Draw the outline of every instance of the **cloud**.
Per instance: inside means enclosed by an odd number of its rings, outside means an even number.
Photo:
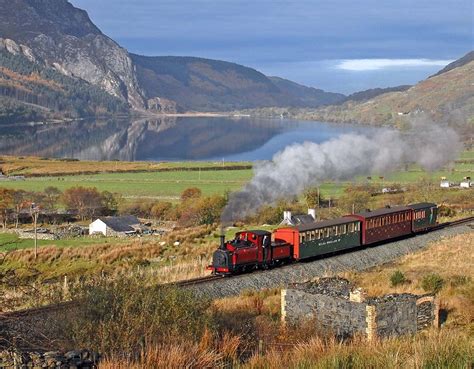
[[[348,59],[346,60],[341,60],[336,66],[335,68],[350,71],[366,71],[386,69],[391,68],[395,68],[399,69],[402,68],[425,67],[439,66],[440,67],[445,66],[454,60],[417,59]]]

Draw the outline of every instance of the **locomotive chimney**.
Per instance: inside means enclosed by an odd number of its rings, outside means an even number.
[[[225,249],[225,235],[224,230],[225,229],[221,228],[220,237],[219,235],[220,241],[220,249]]]

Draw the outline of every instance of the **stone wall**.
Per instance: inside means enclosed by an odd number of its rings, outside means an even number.
[[[29,368],[61,368],[90,369],[97,368],[97,364],[99,360],[99,355],[95,353],[86,350],[65,352],[53,351],[48,352],[36,351],[3,350],[5,351],[0,351],[0,368],[4,369]]]
[[[433,295],[418,296],[411,294],[392,294],[374,298],[366,299],[364,293],[359,289],[352,289],[349,293],[347,289],[350,285],[348,280],[345,287],[343,280],[336,278],[321,278],[319,281],[292,286],[281,291],[281,314],[283,322],[291,324],[312,320],[321,327],[331,331],[342,337],[352,336],[356,334],[363,334],[369,339],[398,336],[406,334],[413,334],[430,326],[438,326],[439,302]]]

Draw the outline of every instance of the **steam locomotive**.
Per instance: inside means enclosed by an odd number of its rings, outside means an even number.
[[[227,241],[221,236],[220,247],[214,252],[212,263],[208,268],[214,274],[228,275],[241,273],[257,269],[265,269],[286,263],[308,259],[319,256],[356,248],[362,246],[372,245],[426,231],[437,225],[438,206],[433,203],[419,203],[405,206],[388,207],[349,215],[335,219],[308,223],[296,226],[284,227],[277,229],[272,233],[264,230],[250,230],[237,232],[233,240]]]

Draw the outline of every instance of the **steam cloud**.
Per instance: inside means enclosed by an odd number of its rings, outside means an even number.
[[[309,142],[291,145],[274,155],[273,160],[255,164],[253,179],[239,192],[231,194],[229,201],[222,214],[222,220],[224,224],[243,218],[254,213],[264,204],[272,204],[279,199],[293,197],[308,188],[326,180],[348,180],[358,175],[383,174],[393,171],[406,163],[417,163],[427,170],[431,171],[439,168],[453,160],[458,156],[461,146],[458,136],[454,130],[425,122],[417,122],[406,132],[390,130],[381,130],[370,136],[355,134],[346,134],[321,144]]]

